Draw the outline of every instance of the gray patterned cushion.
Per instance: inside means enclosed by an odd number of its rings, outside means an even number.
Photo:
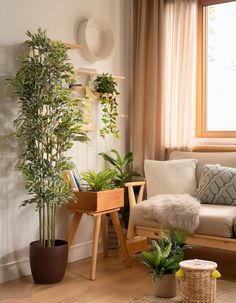
[[[199,183],[198,187],[195,193],[195,197],[201,201],[201,203],[211,204],[230,205],[236,205],[236,168],[223,167],[219,165],[214,165],[206,164],[203,168],[201,177]]]

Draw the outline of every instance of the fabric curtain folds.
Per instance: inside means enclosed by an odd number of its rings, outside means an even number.
[[[196,69],[196,36],[197,14],[197,0],[135,0],[133,2],[134,34],[133,57],[133,96],[130,106],[131,128],[131,136],[132,148],[134,155],[134,168],[142,172],[144,159],[164,159],[166,148],[191,149],[194,132],[195,116],[195,91]]]

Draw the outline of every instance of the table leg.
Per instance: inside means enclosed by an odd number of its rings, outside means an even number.
[[[99,232],[101,220],[101,215],[96,215],[98,216],[94,216],[94,229],[93,242],[92,255],[91,270],[90,275],[90,279],[93,280],[95,279],[96,269],[97,258],[98,246]]]
[[[107,237],[107,230],[106,221],[106,217],[107,216],[103,215],[101,217],[101,225],[102,237],[103,249],[103,253],[104,257],[108,257],[108,252]]]
[[[67,238],[68,246],[69,248],[73,242],[75,235],[81,220],[83,214],[81,213],[75,213],[74,215],[71,223],[70,226]]]
[[[119,217],[117,212],[111,212],[110,214],[114,228],[116,232],[124,257],[126,261],[127,266],[129,267],[131,266],[128,252],[126,244],[126,241],[124,237],[120,223]]]

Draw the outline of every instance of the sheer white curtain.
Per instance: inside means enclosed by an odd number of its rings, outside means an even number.
[[[161,81],[162,85],[162,93],[161,97],[162,101],[162,144],[167,148],[191,149],[193,143],[193,139],[195,132],[195,103],[196,98],[195,94],[196,90],[196,54],[197,22],[197,1],[191,0],[181,0],[177,1],[166,1],[163,20],[162,62],[162,77]]]
[[[134,0],[134,45],[133,96],[130,107],[131,127],[131,142],[134,155],[134,169],[143,170],[143,162],[145,158],[154,159],[164,159],[165,152],[165,148],[176,148],[187,149],[191,148],[194,134],[195,116],[195,89],[196,67],[196,50],[197,0]]]

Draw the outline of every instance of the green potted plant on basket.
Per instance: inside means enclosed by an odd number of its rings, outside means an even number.
[[[34,204],[39,217],[39,241],[30,243],[30,262],[34,283],[55,283],[61,281],[64,275],[67,262],[68,248],[66,241],[56,239],[56,209],[74,196],[69,186],[62,177],[62,171],[72,169],[71,159],[64,154],[72,147],[74,140],[84,141],[88,137],[80,131],[83,123],[76,101],[72,99],[69,87],[73,80],[73,66],[68,62],[67,47],[59,42],[52,42],[47,36],[45,31],[39,29],[36,34],[26,33],[29,39],[25,42],[31,50],[31,54],[24,57],[20,68],[15,77],[9,80],[10,84],[14,87],[16,95],[19,99],[19,109],[18,116],[15,122],[17,136],[20,138],[22,146],[19,167],[25,178],[25,186],[30,198],[22,202],[22,206]]]
[[[163,232],[159,244],[153,240],[152,245],[153,250],[141,253],[140,259],[141,263],[151,268],[151,272],[153,276],[154,286],[156,296],[165,298],[172,297],[176,296],[176,285],[175,274],[179,269],[179,264],[182,260],[184,255],[184,250],[187,248],[191,248],[191,246],[185,243],[188,234],[184,231],[176,231],[171,226],[169,236],[168,238]]]

